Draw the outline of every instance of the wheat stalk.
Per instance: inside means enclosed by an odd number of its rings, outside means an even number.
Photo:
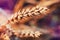
[[[33,7],[33,8],[27,8],[27,9],[23,9],[18,11],[20,11],[14,14],[14,15],[12,15],[12,18],[10,18],[10,20],[8,20],[9,22],[8,24],[5,24],[6,28],[9,29],[11,33],[14,32],[14,35],[18,36],[18,37],[39,37],[41,34],[39,31],[32,31],[31,28],[28,31],[27,30],[18,30],[18,32],[15,31],[11,26],[10,24],[15,24],[15,23],[19,23],[20,20],[20,23],[21,23],[25,21],[22,21],[22,20],[28,20],[28,19],[26,19],[27,16],[28,18],[32,18],[33,16],[38,16],[38,15],[41,15],[43,12],[44,11],[44,13],[45,13],[45,10],[49,10],[46,7],[39,7],[39,6]],[[5,32],[5,34],[8,34]],[[45,14],[44,14],[45,15]],[[21,21],[22,21],[22,22]],[[7,31],[7,30],[6,30]],[[13,35],[13,34],[12,34]],[[20,35],[19,34],[20,34]],[[19,36],[18,35],[19,35]],[[5,38],[4,38],[5,39]]]
[[[9,24],[6,25],[6,27],[11,30],[13,31],[11,32],[15,32],[14,33],[17,37],[19,35],[19,37],[38,37],[42,34],[38,31],[31,31],[31,28],[30,30],[28,29],[30,31],[24,30],[19,30],[21,29],[17,30],[20,32],[17,32],[12,28],[10,24],[21,23],[19,24],[25,23],[25,21],[32,19],[34,16],[42,15],[46,15],[46,14],[49,9],[46,7],[40,7],[40,5],[38,5],[32,8],[24,8],[21,10],[20,10],[13,15],[12,16],[8,21],[9,21]],[[30,19],[28,19],[29,17]],[[22,34],[20,35],[18,34]],[[10,28],[8,28],[8,27],[9,27]]]
[[[11,26],[10,24],[20,23],[22,23],[20,24],[25,23],[26,20],[27,22],[28,18],[30,18],[31,18],[35,16],[42,15],[47,15],[45,14],[49,9],[46,7],[40,7],[40,5],[38,5],[32,8],[25,8],[24,10],[24,8],[21,10],[20,10],[13,15],[12,16],[10,19],[9,21],[8,19],[9,23],[9,24],[6,25],[7,28],[11,30],[13,31],[11,32],[15,32],[14,33],[17,37],[19,35],[19,37],[38,37],[42,34],[38,31],[31,31],[31,27],[29,31],[29,28],[27,32],[27,30],[20,30],[20,29],[16,32]],[[18,34],[22,34],[20,35]],[[19,31],[19,32],[18,33],[18,31]],[[29,20],[30,20],[30,19],[29,19]]]
[[[13,15],[12,16],[9,21],[9,23],[14,24],[14,23],[18,23],[18,22],[22,24],[22,23],[26,23],[24,22],[30,19],[27,18],[31,18],[35,16],[42,15],[46,15],[46,13],[49,9],[46,7],[40,7],[40,5],[35,6],[37,7],[29,8],[25,8],[24,10],[24,8],[21,10],[20,10]]]
[[[11,18],[10,17],[7,23],[9,23],[5,25],[7,29],[12,30],[10,31],[15,32],[13,33],[17,36],[18,35],[20,37],[24,37],[25,34],[25,37],[36,37],[40,36],[41,33],[38,31],[31,31],[31,29],[27,31],[28,30],[18,30],[18,32],[15,31],[10,24],[20,23],[21,24],[27,22],[25,21],[32,19],[32,17],[42,15],[47,15],[48,14],[50,9],[49,9],[46,7],[42,7],[39,5],[36,6],[31,8],[25,8],[27,9],[23,8],[24,9],[20,10],[14,14],[13,14]],[[29,18],[30,19],[28,19],[28,18]],[[6,34],[7,34],[7,33],[6,32]],[[13,35],[13,34],[12,33],[12,35]]]

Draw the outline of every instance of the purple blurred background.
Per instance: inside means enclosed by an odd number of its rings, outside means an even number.
[[[13,8],[17,0],[0,0],[0,6],[1,8],[6,9],[13,10]]]

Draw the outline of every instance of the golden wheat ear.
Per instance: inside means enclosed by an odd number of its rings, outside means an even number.
[[[47,7],[53,4],[60,2],[56,0],[55,1],[53,0],[48,0],[50,1],[43,0],[45,1],[41,1],[38,5],[37,3],[37,6],[30,8],[24,8],[21,10],[20,10],[14,14],[12,16],[9,20],[9,23],[13,24],[16,23],[22,23],[20,24],[24,23],[29,20],[33,18],[32,17],[40,15],[44,16],[47,15],[47,14],[52,12],[54,10],[50,10],[51,6],[50,8]]]
[[[17,30],[20,32],[16,32],[13,28],[14,27],[10,25],[13,24],[21,23],[18,25],[23,24],[27,21],[28,21],[34,17],[35,16],[36,16],[40,15],[44,16],[50,13],[51,9],[45,6],[40,3],[40,4],[34,7],[30,8],[24,8],[21,10],[20,10],[14,14],[12,16],[8,21],[9,22],[5,25],[7,29],[11,30],[11,31],[16,33],[16,35],[20,36],[18,37],[32,37],[30,36],[34,37],[38,37],[40,34],[40,32],[38,31],[32,31],[31,29],[29,30],[23,30],[25,29],[21,30]],[[45,3],[47,2],[43,2],[43,4]],[[42,16],[40,16],[40,17],[41,17]],[[4,27],[4,29],[5,29],[5,28]],[[24,35],[25,35],[26,36],[24,36]]]

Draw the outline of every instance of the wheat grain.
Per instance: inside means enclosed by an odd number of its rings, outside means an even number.
[[[47,10],[50,10],[46,7],[40,7],[38,4],[38,6],[31,8],[24,8],[21,10],[20,10],[13,15],[12,16],[10,20],[9,20],[11,24],[18,23],[18,22],[23,23],[24,23],[25,20],[29,20],[26,18],[32,18],[33,16],[37,16],[42,14],[45,15],[46,15]]]

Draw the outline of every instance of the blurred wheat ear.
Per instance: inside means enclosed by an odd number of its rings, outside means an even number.
[[[18,38],[16,36],[13,38],[13,36],[11,37],[12,38],[12,40],[49,40],[50,38],[49,34],[43,34],[43,35],[41,35],[39,38],[33,38],[33,37],[23,37],[23,38],[20,38],[18,37]],[[16,38],[17,38],[17,39]]]

